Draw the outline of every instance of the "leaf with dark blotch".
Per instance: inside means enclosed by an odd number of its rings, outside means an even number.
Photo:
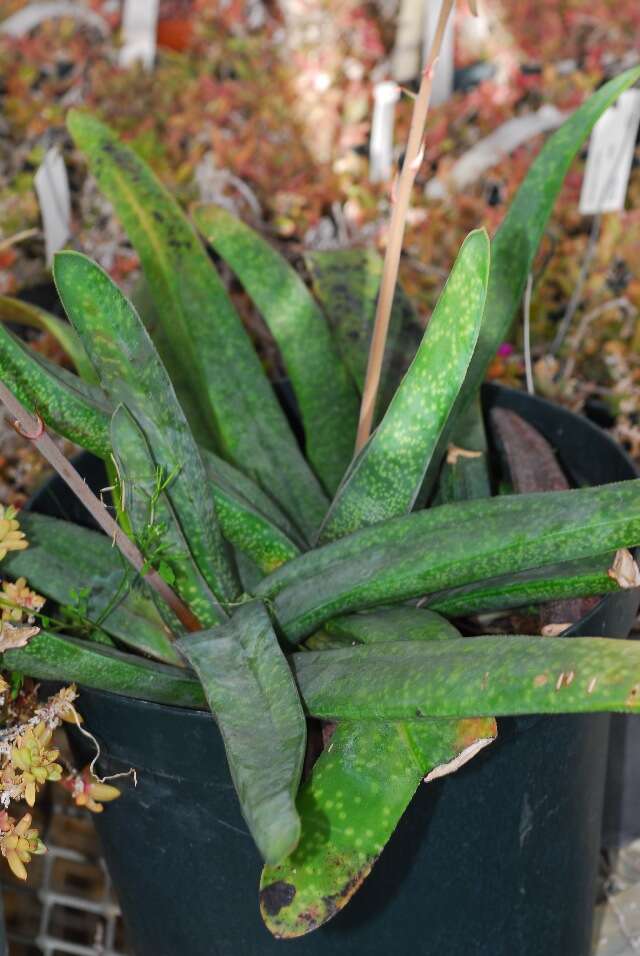
[[[640,712],[640,643],[632,641],[591,637],[570,639],[534,636],[513,636],[497,635],[433,642],[392,643],[295,654],[290,658],[308,712],[325,720],[410,720],[421,716],[439,718],[618,711]]]
[[[69,682],[133,698],[188,708],[203,708],[206,704],[201,684],[185,671],[94,643],[76,639],[62,634],[42,631],[24,647],[6,652],[2,658],[3,666],[11,670],[18,670],[38,679]]]
[[[182,664],[182,660],[172,645],[165,627],[144,584],[140,581],[132,582],[131,570],[107,536],[72,523],[31,512],[21,512],[20,523],[30,543],[27,551],[10,551],[2,561],[3,573],[16,578],[23,576],[27,578],[31,587],[59,605],[74,605],[74,595],[86,595],[88,617],[110,635],[141,653],[171,664]]]
[[[301,840],[293,854],[279,866],[265,867],[261,878],[260,907],[264,922],[274,935],[282,939],[298,937],[318,928],[343,908],[365,880],[424,776],[432,768],[448,763],[471,746],[477,749],[491,742],[495,734],[495,722],[490,719],[462,720],[445,720],[398,723],[343,722],[335,729],[329,749],[323,753],[314,767],[311,779],[303,785],[297,804],[303,823]]]
[[[166,495],[176,515],[193,559],[206,582],[220,601],[234,599],[238,590],[238,583],[217,520],[214,503],[198,449],[169,378],[148,334],[133,307],[105,272],[88,258],[75,252],[57,253],[54,264],[54,279],[64,307],[84,346],[113,404],[124,403],[144,433],[154,459],[167,486]]]
[[[297,689],[289,665],[280,648],[268,614],[263,604],[256,601],[241,605],[227,624],[182,638],[179,642],[180,649],[198,674],[224,742],[231,773],[244,817],[264,860],[275,865],[294,850],[300,835],[300,820],[295,807],[295,798],[300,780],[306,744],[306,722]]]
[[[634,67],[606,83],[584,102],[547,141],[529,170],[492,242],[492,260],[485,312],[477,348],[451,419],[451,425],[477,392],[484,378],[488,366],[501,343],[507,339],[517,309],[521,301],[528,276],[553,207],[570,166],[599,118],[621,93],[633,85],[640,77],[640,68]],[[445,434],[434,460],[438,466],[444,454],[449,437]],[[427,477],[427,482],[435,480],[435,471]]]
[[[310,635],[326,621],[341,614],[402,601],[499,576],[598,555],[608,551],[640,544],[640,480],[633,480],[599,487],[526,495],[514,495],[445,505],[399,518],[368,528],[296,558],[263,580],[256,592],[272,601],[275,614],[285,636],[292,642]]]
[[[576,561],[548,566],[478,582],[430,596],[428,600],[428,607],[450,617],[461,617],[473,614],[499,611],[551,602],[571,601],[577,598],[590,598],[621,589],[616,581],[608,574],[614,555],[610,553]]]
[[[327,317],[343,360],[348,368],[359,391],[363,388],[366,373],[367,361],[383,267],[383,259],[373,249],[342,249],[306,252],[305,261],[312,277],[313,290]],[[409,299],[398,284],[395,291],[378,396],[376,421],[381,417],[395,393],[397,387],[413,359],[423,337],[424,330]]]
[[[330,495],[335,492],[352,458],[358,419],[359,403],[356,389],[334,345],[326,319],[301,278],[285,259],[258,234],[225,209],[212,205],[198,205],[193,212],[195,224],[213,248],[230,266],[264,319],[278,346],[299,406],[305,433],[306,456]]]
[[[159,561],[171,570],[173,588],[196,616],[204,628],[226,619],[226,614],[201,574],[193,558],[167,491],[160,491],[158,484],[158,467],[144,433],[126,407],[120,404],[113,414],[111,428],[113,454],[120,480],[121,502],[129,524],[143,554],[156,569],[160,569]],[[168,627],[176,631],[176,616],[159,597],[156,603],[159,611]],[[151,551],[160,542],[162,551],[155,557]],[[153,535],[150,553],[147,538]]]
[[[258,357],[216,271],[196,233],[171,195],[167,192],[141,158],[95,118],[72,110],[67,121],[73,138],[86,155],[100,187],[112,203],[140,258],[167,345],[171,347],[174,362],[182,364],[182,381],[191,375],[202,414],[221,454],[252,477],[276,499],[305,534],[310,535],[317,530],[328,506],[320,485],[305,460],[273,392]]]
[[[317,928],[343,908],[368,875],[424,776],[438,767],[442,774],[455,767],[450,762],[463,759],[487,745],[496,735],[496,723],[491,717],[478,720],[447,721],[443,720],[399,723],[346,721],[337,725],[328,748],[322,753],[300,791],[298,805],[302,823],[301,842],[293,854],[277,867],[265,867],[261,882],[261,911],[267,927],[278,937],[296,937]],[[460,637],[456,629],[438,615],[411,607],[396,607],[337,620],[331,630],[365,643],[410,640],[429,641]],[[290,887],[288,900],[281,890]]]
[[[335,497],[321,530],[321,542],[333,540],[358,529],[410,511],[420,490],[425,473],[461,387],[475,348],[484,306],[489,270],[489,240],[486,232],[480,230],[470,234],[465,240],[437,304],[417,353],[379,425],[352,465]]]

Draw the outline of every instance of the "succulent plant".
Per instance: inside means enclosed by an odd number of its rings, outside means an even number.
[[[467,236],[406,375],[389,363],[370,441],[353,458],[363,367],[349,337],[336,333],[335,304],[349,299],[348,287],[328,296],[318,261],[319,300],[286,261],[256,233],[221,208],[197,207],[192,216],[198,230],[234,272],[275,338],[292,389],[305,441],[298,442],[221,279],[193,225],[137,155],[90,115],[72,112],[68,126],[104,192],[113,203],[142,262],[152,306],[141,316],[100,267],[76,251],[57,254],[54,279],[75,334],[83,379],[49,364],[0,326],[0,380],[48,426],[106,461],[120,525],[145,557],[140,573],[133,572],[105,535],[37,514],[23,515],[31,549],[7,554],[4,567],[55,602],[65,604],[71,592],[89,594],[86,614],[95,627],[82,639],[44,628],[24,646],[5,652],[4,664],[41,678],[54,678],[167,704],[211,709],[223,739],[243,814],[265,861],[260,904],[266,924],[277,937],[298,936],[322,924],[344,905],[368,874],[421,781],[453,771],[496,737],[496,715],[640,710],[640,648],[635,641],[492,634],[463,638],[451,619],[476,611],[603,592],[622,585],[607,574],[618,550],[640,545],[640,483],[630,481],[594,488],[492,497],[476,396],[487,366],[509,330],[548,218],[570,163],[601,113],[640,76],[636,68],[602,86],[545,144],[492,241],[482,229]],[[302,782],[309,717],[324,721],[328,744]],[[148,581],[153,568],[198,622],[187,630]],[[347,281],[354,281],[366,258],[351,257]]]

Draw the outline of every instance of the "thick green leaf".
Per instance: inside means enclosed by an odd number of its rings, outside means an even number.
[[[99,375],[102,385],[114,404],[124,402],[146,436],[154,461],[160,469],[164,481],[170,480],[165,493],[180,525],[191,554],[201,574],[219,600],[230,600],[237,594],[238,582],[218,525],[214,503],[199,452],[167,374],[143,325],[132,306],[105,272],[85,256],[74,252],[57,253],[54,264],[54,278],[65,309]]]
[[[78,599],[86,600],[86,612],[89,619],[118,640],[140,652],[165,662],[182,665],[182,660],[171,643],[166,629],[143,582],[131,580],[130,569],[106,535],[70,523],[32,512],[21,512],[20,523],[27,536],[29,547],[26,551],[8,552],[2,563],[3,574],[17,578],[23,575],[34,589],[60,605],[76,606]]]
[[[329,541],[361,528],[410,511],[421,488],[424,476],[463,382],[475,349],[483,311],[489,273],[489,240],[486,232],[480,230],[470,234],[465,241],[432,316],[421,344],[381,423],[353,464],[332,504],[321,531],[321,541]]]
[[[300,834],[300,822],[295,806],[295,796],[299,785],[306,744],[306,723],[298,693],[290,668],[280,648],[268,614],[261,602],[251,602],[239,607],[228,624],[182,638],[178,645],[199,676],[224,741],[231,773],[245,819],[260,851],[266,861],[273,864],[278,863],[296,847]]]
[[[265,579],[256,591],[269,600],[286,637],[293,641],[306,637],[332,617],[352,611],[405,600],[502,575],[602,554],[610,550],[640,545],[640,479],[599,487],[552,493],[511,496],[446,505],[411,514],[359,532],[295,559]]]
[[[78,377],[45,359],[29,348],[0,324],[0,378],[19,400],[33,412],[37,412],[52,430],[104,458],[109,454],[107,399],[100,390],[84,383]]]
[[[299,534],[286,517],[258,486],[235,468],[211,453],[203,453],[203,459],[207,474],[211,482],[218,517],[224,536],[233,546],[246,555],[265,573],[269,573],[298,554],[304,545]]]
[[[180,208],[136,153],[120,142],[108,128],[91,116],[72,111],[69,116],[69,129],[78,146],[84,151],[101,188],[112,202],[139,255],[165,335],[175,359],[196,382],[200,407],[223,455],[255,479],[275,498],[305,534],[310,535],[318,529],[327,505],[322,489],[307,465],[273,393],[248,336],[206,252]]]
[[[451,419],[451,424],[477,391],[484,377],[488,366],[500,344],[506,339],[523,294],[528,276],[552,209],[571,164],[599,118],[620,94],[640,79],[640,67],[634,67],[611,80],[595,92],[547,141],[529,170],[492,242],[491,269],[485,311],[477,348]],[[440,454],[433,459],[439,461],[448,440],[446,434],[441,443]]]
[[[143,274],[132,292],[131,300],[151,337],[171,380],[180,404],[185,414],[194,437],[202,449],[216,451],[216,437],[212,428],[207,420],[207,416],[200,399],[198,379],[193,375],[193,369],[183,364],[180,354],[176,352],[159,317],[149,286]]]
[[[477,720],[430,720],[401,723],[341,722],[334,732],[329,750],[323,753],[314,768],[311,779],[302,787],[297,805],[303,822],[301,841],[293,854],[279,866],[265,867],[261,881],[260,905],[263,918],[270,931],[279,938],[295,938],[316,929],[342,909],[367,877],[425,774],[451,761],[471,748],[478,750],[495,737],[495,724],[491,719]]]
[[[617,711],[640,712],[640,642],[600,638],[555,638],[501,635],[432,642],[383,643],[332,650],[294,654],[290,660],[308,711],[324,719],[353,720],[440,718]]]
[[[359,412],[357,391],[335,347],[325,318],[304,282],[287,261],[258,234],[225,209],[214,205],[200,206],[193,211],[195,224],[205,238],[234,271],[268,326],[279,348],[298,403],[304,427],[307,457],[329,494],[334,494],[352,458]]]
[[[183,601],[188,605],[204,627],[211,626],[226,618],[226,614],[201,574],[193,558],[167,491],[160,491],[158,480],[158,468],[144,433],[126,407],[120,404],[114,413],[111,430],[113,453],[120,477],[121,503],[128,522],[143,553],[152,566],[161,572],[168,568],[170,572],[170,582]],[[158,609],[169,628],[175,629],[175,614],[158,599]]]
[[[314,293],[321,304],[331,326],[338,349],[360,393],[364,384],[369,350],[383,265],[383,259],[372,249],[342,249],[310,252],[305,254],[305,262],[312,276]],[[395,292],[386,345],[377,405],[376,422],[382,416],[393,396],[399,383],[413,359],[423,337],[423,328],[408,298],[399,284]]]
[[[261,514],[245,503],[238,505],[238,495],[225,493],[220,487],[215,487],[214,492],[216,508],[225,538],[239,550],[252,559],[263,573],[270,573],[300,553],[299,549],[286,535],[273,525]]]
[[[619,584],[608,573],[615,555],[610,553],[591,558],[544,567],[482,581],[431,596],[428,602],[429,607],[449,616],[463,616],[485,612],[491,612],[561,600],[603,595],[608,592],[621,590]]]
[[[3,667],[22,671],[37,679],[70,682],[138,699],[191,708],[201,708],[207,706],[199,682],[185,671],[94,643],[69,637],[61,634],[42,631],[21,648],[7,651],[2,655]]]
[[[94,371],[80,342],[72,326],[58,317],[32,304],[7,296],[0,296],[0,320],[11,323],[48,332],[53,336],[72,361],[83,380],[91,382],[97,381]]]
[[[460,721],[428,720],[400,723],[342,722],[335,728],[329,748],[324,750],[301,789],[297,803],[302,822],[301,840],[295,852],[278,867],[265,867],[261,883],[261,911],[268,928],[278,937],[296,937],[319,927],[343,907],[366,878],[425,774],[466,754],[468,758],[496,737],[495,720],[487,718]],[[365,643],[395,640],[437,640],[460,637],[457,631],[440,616],[409,607],[397,607],[337,620],[335,630]]]
[[[325,629],[330,635],[348,638],[353,642],[370,644],[379,642],[452,639],[461,636],[455,627],[439,614],[430,610],[408,606],[396,606],[340,617],[326,623]]]

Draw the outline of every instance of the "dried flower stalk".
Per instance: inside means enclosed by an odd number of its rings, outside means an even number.
[[[445,0],[442,6],[434,38],[414,105],[405,159],[394,190],[392,213],[379,295],[364,387],[355,450],[359,451],[368,439],[371,431],[397,277],[412,189],[424,155],[424,130],[429,108],[434,74],[445,30],[454,0]]]

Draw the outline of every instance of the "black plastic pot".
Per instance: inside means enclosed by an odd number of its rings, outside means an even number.
[[[137,956],[297,956],[552,956],[588,956],[599,846],[609,720],[606,715],[501,720],[499,740],[456,774],[421,788],[368,880],[346,909],[318,932],[297,941],[275,942],[261,924],[257,896],[260,861],[240,814],[227,769],[222,743],[211,716],[82,690],[79,708],[102,746],[101,773],[138,769],[138,789],[124,782],[123,796],[95,820]],[[633,466],[617,445],[593,424],[545,401],[492,385],[484,389],[485,408],[498,405],[516,410],[550,439],[575,484],[596,484],[635,477]],[[637,592],[620,592],[606,597],[570,633],[626,638],[638,608]],[[72,517],[77,510],[55,480],[36,504],[37,509]],[[73,746],[84,761],[92,756],[85,739],[73,734]]]

